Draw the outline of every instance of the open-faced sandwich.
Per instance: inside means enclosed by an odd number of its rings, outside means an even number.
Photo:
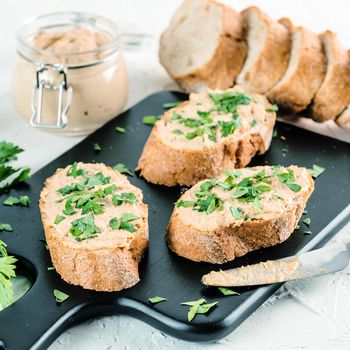
[[[54,267],[65,281],[89,289],[100,291],[116,291],[133,286],[139,281],[138,265],[145,249],[148,244],[148,208],[142,201],[143,197],[141,190],[132,185],[125,176],[102,164],[93,164],[75,163],[63,169],[58,169],[54,175],[47,180],[40,196],[40,208],[46,239]]]
[[[178,106],[167,111],[155,125],[140,157],[138,167],[143,177],[152,183],[173,186],[178,184],[183,185],[192,185],[201,180],[216,176],[225,169],[245,167],[255,154],[264,154],[269,149],[276,117],[275,106],[271,105],[264,96],[256,94],[248,94],[241,88],[237,86],[225,91],[218,90],[191,94],[188,101],[182,103]]]
[[[314,188],[314,183],[308,169],[295,166],[286,167],[278,166],[258,166],[236,170],[227,170],[218,177],[200,182],[184,193],[177,202],[168,226],[167,241],[170,249],[179,255],[194,261],[201,261],[220,264],[227,262],[254,250],[275,245],[288,239],[295,228],[304,210],[306,203]]]

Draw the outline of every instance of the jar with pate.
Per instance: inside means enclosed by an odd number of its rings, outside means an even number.
[[[13,77],[13,100],[20,115],[29,121],[32,126],[69,135],[80,135],[89,133],[120,113],[125,105],[127,98],[128,85],[126,68],[121,52],[120,36],[116,25],[107,19],[86,13],[68,12],[45,15],[26,21],[17,34],[17,47],[18,55]]]

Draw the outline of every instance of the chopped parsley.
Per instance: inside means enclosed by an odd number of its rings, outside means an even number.
[[[190,322],[195,318],[196,314],[205,314],[211,310],[218,302],[217,301],[207,304],[205,299],[201,297],[201,299],[194,301],[190,301],[181,303],[180,305],[182,305],[189,306],[188,317],[188,321]]]
[[[124,203],[135,203],[136,201],[136,197],[134,193],[129,192],[126,192],[122,193],[113,195],[112,201],[113,205],[118,206],[119,206]]]
[[[314,163],[312,169],[310,169],[310,171],[312,175],[312,177],[316,179],[317,178],[323,173],[326,169],[322,167],[315,164]]]
[[[278,137],[278,133],[276,129],[274,129],[273,133],[273,137],[276,138]]]
[[[313,233],[309,230],[305,230],[304,233],[306,235],[310,235]]]
[[[218,124],[219,125],[222,137],[226,137],[234,133],[234,132],[239,125],[239,117],[236,113],[233,117],[234,119],[234,121],[219,121]]]
[[[67,200],[66,205],[65,203],[65,208],[63,210],[63,214],[68,215],[72,215],[76,213],[76,211],[73,207],[71,201],[72,200]]]
[[[288,187],[294,192],[298,192],[302,189],[300,185],[296,183],[295,175],[293,170],[289,168],[288,167],[286,172],[282,171],[280,166],[275,166],[274,165],[273,170],[274,175],[278,177],[279,181]]]
[[[4,308],[12,304],[13,300],[14,293],[13,292],[12,279],[16,276],[15,272],[16,266],[15,264],[17,260],[15,257],[8,255],[7,250],[7,245],[0,239],[0,307]]]
[[[69,295],[57,289],[54,289],[53,294],[57,303],[62,303],[68,299],[69,297]]]
[[[224,295],[226,296],[235,295],[240,295],[240,293],[236,292],[231,289],[223,287],[218,287],[219,291]]]
[[[210,93],[208,94],[210,98],[213,101],[215,109],[222,112],[226,114],[230,113],[234,113],[237,111],[237,107],[240,105],[249,105],[251,102],[251,97],[243,93],[238,92],[228,91],[229,92],[219,93]]]
[[[96,237],[99,232],[100,234],[100,230],[99,228],[95,226],[94,218],[92,213],[78,219],[76,219],[72,221],[72,225],[69,231],[75,238],[75,240],[79,242],[80,241]]]
[[[168,109],[176,107],[183,102],[181,101],[176,102],[164,103],[163,106],[162,104],[163,108]]]
[[[97,186],[102,185],[108,184],[110,181],[111,177],[105,176],[100,172],[99,172],[95,174],[86,178],[86,181],[85,186],[89,189],[90,189]]]
[[[10,224],[4,223],[0,223],[0,232],[3,231],[12,232],[13,230],[12,226]]]
[[[311,220],[308,216],[308,218],[305,218],[303,221],[304,224],[308,226],[310,226],[311,222]]]
[[[67,173],[67,176],[72,176],[74,178],[81,176],[86,177],[87,175],[85,170],[81,168],[78,169],[78,165],[75,161],[72,166],[70,168]]]
[[[212,180],[208,180],[201,185],[199,191],[195,193],[196,199],[193,205],[193,209],[200,212],[204,212],[207,214],[212,214],[215,210],[219,211],[223,211],[223,202],[221,198],[215,193],[211,191],[217,182],[215,178]]]
[[[148,301],[152,304],[161,303],[159,302],[167,301],[168,299],[164,297],[158,296],[153,296],[155,297],[148,298]]]
[[[149,125],[153,125],[160,119],[156,116],[152,115],[153,116],[144,116],[143,119],[143,124]]]
[[[19,205],[20,206],[25,206],[25,207],[29,206],[30,202],[30,198],[26,195],[17,197],[12,196],[8,197],[3,203],[4,205],[9,206]]]
[[[237,208],[231,207],[230,206],[230,210],[232,217],[233,215],[233,218],[237,220],[241,220],[243,217],[243,212],[242,208],[238,207]]]
[[[134,224],[131,223],[131,222],[139,219],[140,217],[131,213],[123,213],[120,219],[116,218],[116,217],[111,219],[109,223],[109,226],[114,230],[124,230],[128,231],[132,233],[137,231]]]
[[[124,134],[126,130],[125,128],[119,126],[118,125],[115,129],[116,132]]]
[[[132,172],[123,164],[121,163],[116,164],[113,168],[115,170],[121,173],[122,174],[126,174],[132,176],[134,176]]]
[[[56,225],[63,221],[65,218],[64,216],[60,215],[56,215],[54,222],[55,225],[56,223]]]
[[[275,104],[272,105],[267,108],[266,109],[267,112],[277,112],[278,110],[278,106]]]
[[[192,207],[194,203],[193,201],[179,200],[178,202],[177,200],[176,206],[175,204],[176,208],[183,207],[185,208]]]
[[[172,132],[173,134],[177,135],[181,135],[184,133],[182,131],[178,129],[174,129]]]
[[[95,152],[99,152],[103,149],[101,147],[98,143],[94,143],[93,145],[93,149]]]

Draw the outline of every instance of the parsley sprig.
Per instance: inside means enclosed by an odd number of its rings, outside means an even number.
[[[194,319],[197,314],[205,314],[209,312],[218,302],[219,301],[217,301],[210,303],[206,303],[206,300],[203,298],[200,299],[195,301],[189,301],[181,303],[181,305],[188,306],[189,306],[188,317],[188,321],[190,322]]]
[[[16,276],[15,271],[16,266],[15,265],[17,259],[12,256],[9,256],[6,249],[7,245],[0,239],[0,307],[4,308],[10,305],[13,301],[13,290],[12,283],[11,279]]]

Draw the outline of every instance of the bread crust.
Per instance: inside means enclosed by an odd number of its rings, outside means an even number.
[[[150,182],[156,184],[169,186],[182,185],[189,186],[194,184],[203,179],[216,176],[225,169],[232,168],[241,168],[246,166],[256,154],[264,154],[269,148],[276,118],[275,113],[269,113],[265,125],[258,130],[253,129],[239,136],[225,138],[215,144],[200,149],[180,148],[174,148],[171,144],[164,142],[160,135],[159,125],[156,123],[145,145],[136,170],[140,170],[143,177]],[[165,118],[174,112],[170,110],[165,113]]]
[[[215,50],[210,60],[200,67],[188,74],[176,76],[172,75],[170,67],[167,67],[166,61],[162,56],[164,46],[168,44],[165,38],[167,31],[172,29],[172,23],[169,28],[161,35],[159,53],[160,62],[167,71],[170,76],[177,82],[181,89],[187,92],[197,92],[212,88],[227,89],[233,85],[237,76],[241,69],[246,57],[247,49],[247,45],[245,39],[245,30],[242,19],[239,13],[227,6],[212,0],[207,0],[203,2],[203,6],[218,6],[222,8],[223,12],[223,17],[221,33]]]
[[[144,252],[148,244],[148,211],[147,206],[143,203],[139,204],[142,214],[142,222],[139,228],[128,247],[102,247],[98,249],[93,249],[81,246],[61,239],[55,231],[59,229],[49,221],[48,217],[46,196],[48,192],[53,190],[51,184],[54,180],[56,175],[65,169],[58,169],[54,175],[46,180],[45,184],[40,196],[40,200],[39,204],[45,235],[53,265],[62,278],[62,279],[71,284],[81,286],[84,288],[99,291],[119,291],[126,288],[130,288],[140,281],[138,266]]]
[[[285,26],[277,22],[273,22],[265,12],[254,6],[246,8],[241,14],[245,21],[245,26],[249,27],[249,14],[252,12],[256,12],[267,29],[267,31],[265,43],[260,55],[254,63],[244,74],[238,76],[237,84],[251,92],[264,93],[270,90],[273,85],[282,77],[287,68],[290,54],[291,44],[291,33]]]
[[[294,37],[299,32],[301,36],[301,46],[298,57],[297,66],[293,73],[287,80],[278,82],[267,94],[267,96],[270,100],[279,105],[296,113],[306,109],[310,103],[321,85],[325,75],[326,67],[326,59],[323,50],[322,43],[318,35],[303,27],[297,27],[293,29]],[[284,19],[282,23],[287,23]]]
[[[329,40],[333,58],[333,63],[328,65],[326,76],[312,103],[311,110],[313,119],[318,122],[323,122],[329,120],[334,120],[346,107],[350,100],[350,61],[348,53],[340,44],[335,33],[327,31],[320,35],[322,41]]]
[[[219,264],[226,263],[257,249],[268,247],[281,243],[288,239],[295,228],[304,210],[306,203],[314,188],[314,183],[311,175],[309,175],[310,187],[289,207],[287,211],[272,219],[268,220],[257,220],[244,222],[239,226],[218,227],[215,231],[200,231],[194,225],[190,225],[182,221],[178,212],[174,210],[169,223],[167,233],[167,244],[172,251],[181,256],[196,262],[208,262],[214,264]]]
[[[335,121],[339,127],[343,128],[345,130],[350,131],[350,103],[345,110],[337,117]]]

